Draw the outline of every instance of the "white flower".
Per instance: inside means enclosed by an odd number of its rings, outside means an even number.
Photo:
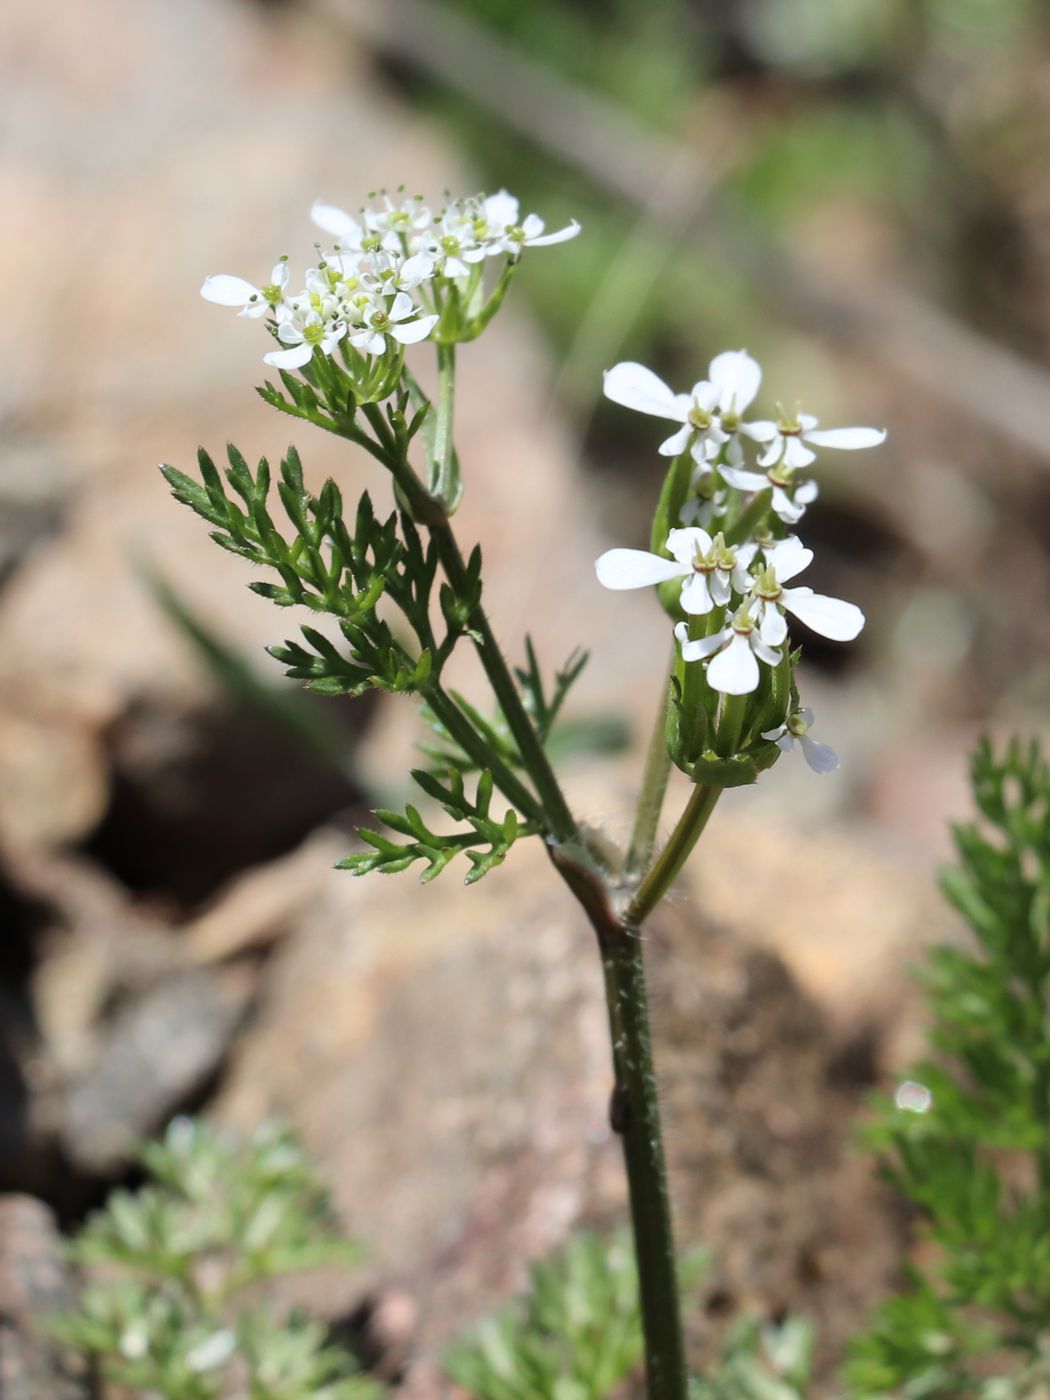
[[[367,227],[346,211],[316,199],[311,209],[311,218],[314,223],[337,239],[337,251],[349,250],[357,254],[375,252],[381,249],[392,252],[399,252],[401,245],[396,233],[391,230],[374,230]]]
[[[749,602],[744,602],[725,628],[710,636],[698,639],[689,639],[687,622],[679,622],[675,629],[675,636],[681,645],[683,659],[687,662],[708,660],[707,679],[712,688],[722,693],[733,695],[749,694],[758,687],[760,676],[758,659],[773,667],[782,660],[782,653],[769,646],[760,636],[751,616]]]
[[[490,250],[484,241],[479,242],[474,233],[474,222],[469,213],[460,204],[451,206],[442,213],[440,222],[435,232],[420,244],[420,250],[429,256],[440,274],[452,278],[468,277],[472,265],[482,262]]]
[[[660,454],[674,456],[683,452],[693,439],[693,457],[701,462],[714,456],[736,431],[742,429],[741,416],[757,394],[761,381],[761,369],[755,361],[744,350],[717,355],[709,367],[709,379],[696,383],[689,394],[677,394],[653,372],[636,362],[621,362],[604,374],[604,394],[611,400],[634,410],[682,424],[681,428],[659,446]]]
[[[772,489],[771,505],[775,514],[786,524],[795,524],[800,520],[806,508],[818,496],[818,485],[810,480],[794,484],[791,469],[779,464],[762,473],[731,466],[722,466],[719,471],[726,483],[744,491],[757,492],[768,488]],[[793,485],[793,493],[789,494]]]
[[[748,576],[737,568],[737,552],[726,546],[721,533],[713,539],[702,527],[690,527],[670,530],[665,546],[673,556],[670,560],[647,551],[619,548],[606,551],[595,563],[596,574],[602,586],[614,590],[635,589],[677,578],[683,578],[680,599],[683,610],[690,615],[705,615],[715,606],[725,606],[730,600],[732,579],[739,581],[745,592],[751,582]]]
[[[346,331],[346,322],[327,317],[308,301],[294,306],[288,318],[280,322],[277,333],[280,341],[289,348],[270,352],[263,356],[264,362],[278,368],[293,369],[305,365],[312,357],[315,348],[319,347],[325,355],[330,355]]]
[[[791,417],[782,412],[776,422],[762,420],[741,426],[740,430],[757,442],[767,444],[758,465],[767,468],[779,463],[790,469],[808,466],[816,459],[816,455],[806,444],[842,450],[858,450],[880,445],[886,438],[885,430],[863,427],[818,430],[816,417],[796,411]]]
[[[352,346],[369,354],[383,354],[386,349],[386,336],[390,337],[402,344],[415,344],[426,338],[439,318],[434,314],[417,317],[418,308],[407,293],[398,291],[388,308],[380,302],[371,302],[360,308],[361,327],[351,332],[349,339]]]
[[[283,313],[286,286],[288,282],[289,272],[286,259],[281,259],[272,269],[270,282],[260,288],[242,278],[227,274],[211,275],[205,278],[200,293],[204,299],[219,305],[241,307],[239,315],[251,318],[260,318],[270,312],[279,316]]]
[[[383,251],[376,254],[372,260],[372,270],[363,276],[362,283],[370,289],[386,294],[401,291],[412,291],[432,275],[434,270],[434,260],[425,253],[420,252],[407,257]]]
[[[433,220],[432,212],[422,201],[422,196],[413,197],[396,204],[383,192],[383,208],[363,210],[366,226],[374,233],[384,234],[388,232],[410,236],[430,227]]]
[[[861,610],[854,604],[815,593],[808,587],[784,588],[782,584],[804,570],[812,560],[814,553],[793,536],[763,550],[766,565],[751,582],[751,598],[762,639],[770,646],[780,646],[787,636],[787,623],[783,612],[790,612],[813,631],[832,640],[852,641],[863,628],[865,619]],[[742,546],[737,555],[747,558],[748,546]]]
[[[718,485],[713,471],[707,464],[696,464],[693,470],[690,494],[681,509],[679,518],[682,525],[698,525],[710,531],[716,520],[726,515],[728,506],[728,492]]]
[[[839,758],[829,746],[813,739],[809,733],[813,720],[812,710],[803,709],[787,717],[785,724],[776,729],[761,733],[763,739],[774,741],[783,752],[793,752],[796,738],[801,746],[804,759],[813,772],[823,774],[839,768]]]
[[[558,230],[546,234],[544,220],[532,212],[519,224],[515,222],[505,228],[501,242],[502,248],[514,258],[519,257],[524,247],[533,247],[554,245],[574,238],[582,230],[578,220],[572,219],[569,224]]]

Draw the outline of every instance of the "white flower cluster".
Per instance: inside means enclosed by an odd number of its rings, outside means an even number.
[[[780,411],[777,421],[744,419],[761,385],[761,368],[744,350],[719,354],[710,364],[708,378],[678,395],[651,371],[637,363],[619,363],[605,375],[604,393],[617,403],[680,425],[658,448],[662,455],[692,459],[692,490],[677,527],[671,529],[664,546],[670,557],[632,549],[611,549],[596,561],[597,578],[608,589],[633,589],[681,578],[680,607],[689,619],[674,627],[684,662],[703,662],[710,687],[724,695],[743,696],[759,688],[761,663],[773,667],[783,662],[790,614],[821,635],[840,642],[855,639],[865,622],[857,606],[789,583],[809,565],[814,554],[784,528],[796,525],[817,493],[816,483],[796,475],[817,459],[813,447],[856,449],[880,445],[886,432],[870,428],[819,429],[812,415]],[[809,737],[810,712],[798,711],[779,729],[762,735],[789,751],[797,738],[812,769],[824,773],[838,764],[831,750]],[[722,530],[709,534],[721,520],[732,537],[735,522],[747,518],[753,524],[748,538],[729,545]],[[744,441],[758,444],[757,470],[745,464]],[[751,507],[769,490],[768,510],[752,520]]]
[[[239,309],[239,315],[251,318],[271,317],[271,328],[282,347],[264,355],[264,362],[286,370],[304,366],[317,348],[330,356],[342,342],[367,355],[383,355],[393,341],[404,346],[427,338],[440,320],[451,286],[467,301],[480,286],[485,261],[500,256],[516,262],[524,248],[563,242],[580,232],[577,221],[549,234],[535,213],[521,219],[518,200],[503,189],[495,195],[463,198],[435,214],[418,198],[395,201],[383,194],[380,205],[360,210],[360,218],[318,200],[311,209],[312,220],[334,240],[328,247],[317,243],[318,263],[307,270],[302,291],[291,294],[286,259],[277,263],[267,284],[257,286],[238,276],[223,274],[206,277],[200,292],[206,300]]]

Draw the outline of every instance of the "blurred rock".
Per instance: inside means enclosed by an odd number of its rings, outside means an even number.
[[[83,1368],[46,1336],[43,1327],[48,1315],[71,1306],[74,1294],[61,1256],[61,1241],[50,1211],[41,1202],[27,1196],[0,1196],[0,1393],[4,1400],[85,1400],[91,1394]]]
[[[62,1144],[69,1159],[84,1174],[110,1175],[126,1161],[132,1147],[161,1127],[175,1111],[192,1102],[222,1063],[247,1004],[248,991],[243,982],[224,984],[209,974],[190,972],[168,978],[117,1015],[107,1030],[99,1058],[69,1090],[61,1132]]]

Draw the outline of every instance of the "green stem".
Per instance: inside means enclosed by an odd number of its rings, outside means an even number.
[[[550,856],[586,913],[597,935],[602,962],[614,1068],[614,1089],[610,1109],[611,1126],[622,1137],[637,1265],[646,1363],[646,1393],[649,1400],[687,1400],[687,1379],[671,1209],[649,1023],[642,941],[612,907],[607,887],[590,866],[577,863],[567,850],[553,849]]]
[[[732,524],[723,534],[728,545],[740,544],[748,539],[769,510],[772,497],[771,487],[758,492],[734,520]]]
[[[637,929],[659,903],[684,865],[704,829],[721,793],[721,788],[698,785],[694,787],[688,803],[663,850],[641,883],[624,916],[624,922],[628,927]]]
[[[476,634],[475,646],[498,703],[546,813],[546,825],[553,837],[560,842],[570,841],[576,834],[577,826],[527,712],[511,672],[500,650],[484,610],[479,603],[469,616],[469,629]],[[429,528],[437,544],[441,563],[451,586],[457,594],[462,594],[468,586],[466,566],[448,519],[429,524]]]
[[[647,1400],[685,1400],[687,1384],[680,1301],[670,1201],[650,1032],[642,943],[638,937],[622,934],[602,950],[616,1080],[615,1109],[620,1121],[613,1123],[622,1134],[638,1270],[645,1347]]]
[[[542,807],[509,767],[477,732],[453,701],[440,686],[430,686],[424,693],[424,697],[451,737],[480,768],[490,770],[496,783],[507,798],[530,820],[545,826],[544,813]]]
[[[436,398],[436,417],[433,444],[433,472],[430,493],[450,507],[456,490],[452,477],[455,364],[455,344],[440,344],[436,346],[438,365],[438,390]]]
[[[669,678],[665,676],[663,689],[648,747],[642,781],[632,834],[624,866],[624,874],[630,880],[638,879],[652,860],[671,764],[666,733],[670,691]],[[675,650],[671,651],[671,667],[675,661]]]

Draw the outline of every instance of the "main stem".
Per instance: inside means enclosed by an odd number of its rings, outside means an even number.
[[[614,1075],[610,1114],[611,1127],[622,1137],[637,1266],[644,1341],[648,1400],[686,1400],[688,1386],[669,1190],[651,1042],[642,943],[636,928],[629,927],[613,906],[607,886],[590,865],[577,860],[570,851],[555,847],[550,854],[562,877],[584,909],[596,933],[602,962]]]
[[[616,937],[601,947],[616,1080],[612,1111],[613,1125],[622,1135],[639,1280],[649,1400],[684,1400],[688,1386],[669,1190],[650,1032],[642,940],[623,927]]]

